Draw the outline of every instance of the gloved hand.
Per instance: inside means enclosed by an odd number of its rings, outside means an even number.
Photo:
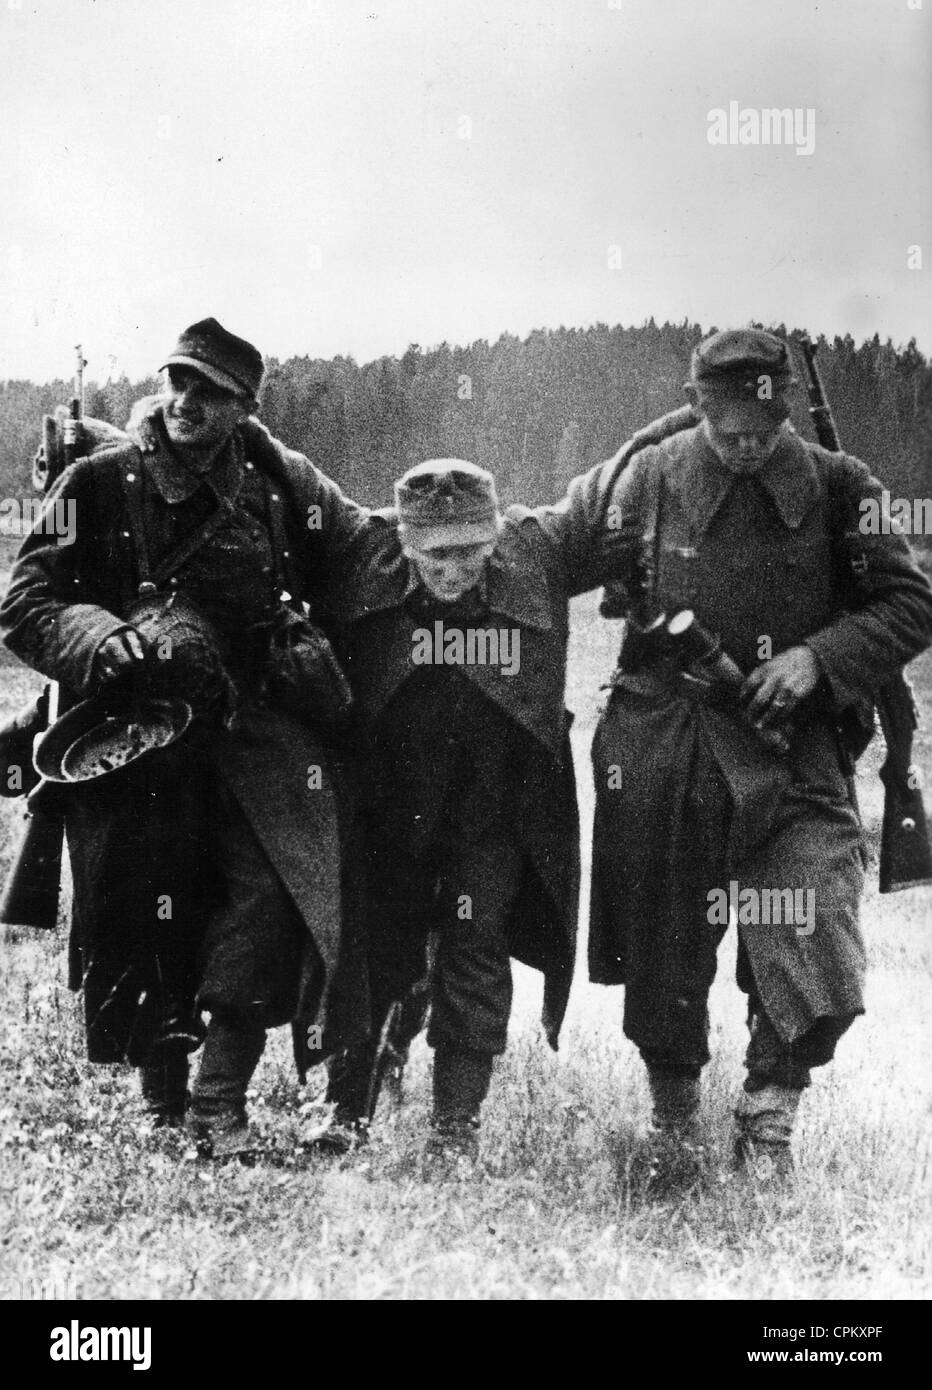
[[[131,628],[126,628],[106,638],[99,646],[95,654],[93,672],[96,681],[101,685],[108,685],[141,666],[145,661],[147,652],[144,640],[139,632]]]
[[[815,689],[821,673],[817,657],[809,647],[800,645],[788,649],[756,668],[746,679],[738,695],[751,722],[763,729],[775,727],[792,715],[799,703]]]

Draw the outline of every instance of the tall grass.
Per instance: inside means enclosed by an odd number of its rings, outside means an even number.
[[[401,1109],[382,1108],[371,1148],[337,1162],[296,1152],[304,1106],[322,1086],[313,1074],[306,1094],[293,1078],[286,1030],[274,1034],[253,1084],[252,1111],[275,1156],[253,1168],[204,1167],[176,1133],[147,1134],[132,1072],[87,1066],[78,1003],[64,988],[64,935],[39,937],[10,928],[4,948],[0,1030],[0,1173],[4,1295],[56,1290],[65,1296],[251,1299],[286,1298],[899,1298],[930,1293],[930,950],[928,889],[880,899],[872,886],[865,901],[865,928],[871,960],[869,1008],[804,1098],[797,1142],[798,1178],[784,1193],[767,1193],[734,1176],[729,1164],[730,1114],[742,1076],[743,1000],[733,982],[734,940],[726,937],[712,1000],[714,1058],[705,1073],[702,1122],[713,1159],[704,1185],[687,1197],[648,1200],[639,1163],[649,1108],[639,1057],[620,1034],[621,992],[577,984],[559,1054],[549,1053],[537,1029],[540,979],[519,967],[510,1047],[497,1069],[485,1115],[481,1164],[472,1176],[444,1181],[424,1174],[421,1156],[429,1099],[428,1050],[416,1043]],[[584,822],[592,815],[586,759],[600,680],[610,668],[616,631],[595,621],[589,600],[577,605],[570,679]],[[873,752],[862,776],[867,821],[875,838],[879,810]],[[7,705],[22,696],[31,680],[8,665],[2,669]],[[927,711],[932,661],[916,666]],[[925,734],[918,761],[930,766]]]

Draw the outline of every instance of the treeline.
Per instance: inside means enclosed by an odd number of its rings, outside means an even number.
[[[352,357],[269,359],[261,415],[273,433],[308,456],[359,501],[381,505],[391,501],[393,479],[412,463],[440,455],[475,460],[495,472],[503,498],[536,503],[556,498],[573,475],[610,454],[635,430],[681,402],[691,352],[705,331],[693,323],[656,325],[652,320],[638,329],[598,325],[585,329],[537,330],[524,339],[506,334],[493,344],[480,340],[466,347],[411,345],[401,358],[385,357],[359,367]],[[850,336],[822,344],[819,361],[845,447],[865,460],[897,497],[932,495],[932,367],[913,342],[899,350],[875,337],[857,346]],[[57,381],[41,385],[13,380],[0,383],[0,486],[6,496],[27,490],[41,416],[71,395],[70,383]],[[132,384],[125,378],[87,389],[87,413],[122,427],[134,400],[157,389],[155,378]],[[812,438],[802,387],[793,416],[800,431]]]

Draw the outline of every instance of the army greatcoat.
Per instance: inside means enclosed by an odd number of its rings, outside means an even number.
[[[502,788],[483,783],[483,765],[513,729],[509,755],[502,752],[495,764],[509,778],[507,821],[524,852],[526,868],[513,900],[507,934],[511,955],[545,974],[543,1027],[555,1048],[573,974],[579,891],[578,809],[568,731],[571,717],[564,706],[569,597],[602,583],[609,570],[603,522],[606,499],[600,491],[601,473],[596,469],[557,508],[509,508],[485,576],[482,614],[474,620],[481,628],[519,634],[520,662],[509,675],[495,662],[465,662],[455,673],[480,700],[464,700],[462,737],[469,740],[477,778],[469,783],[477,826],[501,811]],[[351,583],[341,582],[332,593],[336,642],[355,696],[360,737],[368,746],[406,686],[422,680],[422,699],[430,700],[429,668],[416,664],[417,634],[433,627],[411,602],[413,576],[400,545],[394,512],[373,515],[362,543],[354,548]],[[377,752],[364,779],[363,798],[379,798],[379,837],[385,838],[387,821],[398,821],[397,844],[409,850],[423,828],[416,823],[432,819],[430,793],[422,805],[407,806],[400,782],[382,796],[378,787],[386,779]],[[422,736],[423,758],[433,765],[438,788],[447,776],[444,732],[427,708],[413,732]],[[481,701],[488,701],[489,715],[482,733]]]
[[[690,607],[746,674],[771,655],[803,643],[817,656],[821,680],[799,710],[788,756],[766,749],[739,711],[705,703],[648,655],[622,663],[593,744],[596,796],[589,957],[592,980],[625,986],[625,1030],[646,1056],[668,1063],[698,1065],[707,1060],[707,998],[723,924],[710,909],[710,893],[731,888],[814,890],[814,924],[738,921],[740,982],[756,998],[781,1039],[790,1044],[823,1019],[848,1019],[863,1010],[864,949],[857,915],[863,868],[860,823],[849,790],[850,759],[843,728],[870,724],[875,692],[932,640],[932,591],[900,534],[863,538],[869,567],[866,597],[852,607],[849,575],[838,537],[857,520],[862,499],[879,497],[880,485],[861,462],[805,442],[789,428],[762,470],[752,478],[728,471],[697,426],[638,453],[615,483],[610,506],[616,534],[619,578],[648,575],[648,603],[655,614]]]
[[[2,638],[17,657],[60,684],[68,702],[94,693],[93,660],[101,641],[125,628],[127,613],[137,594],[139,567],[126,500],[128,484],[142,488],[145,527],[153,563],[224,503],[226,519],[177,572],[172,583],[213,622],[240,698],[232,725],[196,723],[182,741],[94,784],[65,788],[65,823],[75,883],[71,944],[71,984],[84,990],[90,1059],[143,1063],[157,1019],[152,1006],[166,970],[175,974],[169,992],[191,992],[199,979],[209,1006],[246,1007],[266,1027],[297,1018],[329,1023],[317,1054],[299,1055],[299,1066],[312,1063],[352,1033],[366,1013],[364,972],[353,958],[351,812],[335,748],[310,711],[301,720],[277,706],[265,687],[270,638],[284,575],[293,599],[314,604],[317,591],[366,516],[308,461],[274,441],[256,420],[236,430],[204,481],[186,471],[172,453],[161,428],[155,452],[144,456],[128,441],[73,464],[50,492],[46,505],[74,504],[75,543],[59,545],[40,519],[22,546],[0,613]],[[223,857],[224,816],[244,817],[279,880],[306,935],[306,950],[297,952],[273,912],[262,928],[235,906],[250,895],[227,891],[215,870]],[[280,505],[280,525],[272,522],[271,505]]]

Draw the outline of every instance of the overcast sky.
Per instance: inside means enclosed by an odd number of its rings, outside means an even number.
[[[689,318],[718,327],[758,319],[827,332],[917,340],[932,353],[932,0],[809,0],[218,0],[0,0],[0,377],[68,375],[78,339],[98,380],[119,369],[135,377],[157,368],[182,326],[210,313],[272,355],[373,356],[537,327]],[[792,145],[709,144],[710,110],[798,108],[815,141],[808,155]],[[909,247],[921,246],[925,269],[908,269]]]

